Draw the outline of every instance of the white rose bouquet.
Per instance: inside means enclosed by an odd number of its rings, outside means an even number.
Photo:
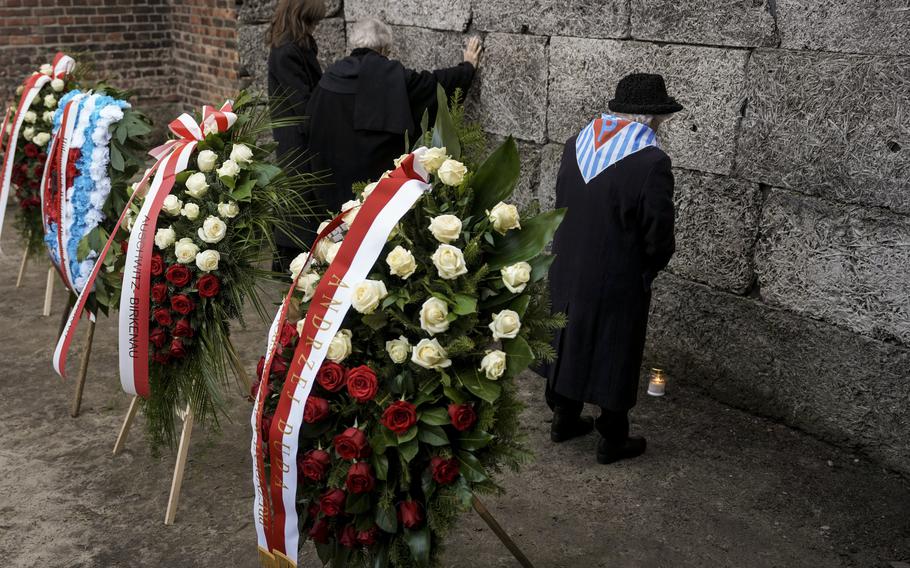
[[[337,566],[433,566],[445,529],[453,524],[459,511],[469,507],[473,493],[498,490],[493,477],[503,466],[516,467],[527,458],[518,429],[519,404],[515,385],[518,375],[536,361],[552,359],[551,332],[564,325],[564,316],[551,316],[544,278],[552,258],[544,252],[565,212],[537,213],[533,207],[520,211],[508,202],[519,178],[519,159],[516,144],[510,139],[486,158],[475,128],[462,125],[460,106],[448,112],[443,98],[436,126],[419,144],[432,147],[422,154],[422,165],[430,174],[432,188],[399,223],[365,281],[352,284],[353,302],[321,368],[307,402],[296,462],[299,467],[297,501],[302,527],[314,542],[322,562]],[[290,328],[271,368],[261,427],[266,437],[299,333]],[[312,298],[311,283],[320,279],[331,259],[317,247],[316,260],[298,282],[299,313],[305,313]],[[376,184],[368,184],[358,194],[368,203]],[[292,277],[304,270],[302,256],[292,266]],[[353,210],[361,203],[357,201],[344,207]]]

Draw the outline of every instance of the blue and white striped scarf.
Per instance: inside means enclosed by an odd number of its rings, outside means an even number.
[[[660,147],[654,131],[643,123],[633,122],[607,114],[603,114],[587,125],[579,134],[576,141],[576,154],[578,166],[586,184],[592,180],[611,165],[644,148],[651,146]]]

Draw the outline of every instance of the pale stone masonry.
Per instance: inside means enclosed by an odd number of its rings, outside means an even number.
[[[722,401],[779,419],[832,441],[860,448],[892,467],[910,473],[910,103],[910,10],[903,0],[578,0],[348,0],[332,2],[331,16],[317,34],[324,64],[344,54],[346,28],[359,17],[381,17],[394,26],[397,56],[412,67],[435,67],[457,63],[466,33],[483,34],[486,48],[478,80],[469,99],[469,112],[484,124],[494,141],[510,134],[519,140],[524,171],[517,200],[552,207],[555,178],[563,143],[605,106],[619,77],[631,71],[660,71],[687,109],[666,126],[665,146],[676,166],[679,250],[667,273],[656,282],[647,359],[669,367],[674,380],[695,384]],[[239,5],[241,70],[254,85],[264,86],[266,51],[261,38],[273,1],[245,0]]]

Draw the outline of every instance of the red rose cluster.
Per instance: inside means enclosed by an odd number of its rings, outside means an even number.
[[[44,171],[44,166],[48,156],[35,144],[27,141],[21,148],[22,157],[13,166],[11,176],[11,182],[15,189],[15,193],[20,209],[27,214],[37,213],[40,206],[40,181]]]
[[[151,264],[151,315],[149,339],[152,346],[151,359],[161,365],[185,358],[196,334],[193,319],[193,313],[202,301],[217,296],[221,289],[221,283],[218,277],[211,273],[196,274],[196,269],[190,265],[175,263],[167,265],[164,257],[157,252],[152,255]]]

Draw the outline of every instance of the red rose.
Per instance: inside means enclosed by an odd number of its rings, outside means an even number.
[[[309,517],[315,520],[317,519],[320,511],[319,505],[316,501],[311,501],[307,509]]]
[[[358,531],[356,537],[358,543],[363,546],[371,546],[376,543],[377,538],[379,533],[379,529],[374,526],[368,530]]]
[[[288,369],[288,363],[284,358],[280,356],[273,357],[273,359],[270,371],[270,375],[276,375],[280,377],[284,376]]]
[[[220,281],[217,276],[211,274],[207,274],[199,278],[196,285],[200,297],[208,298],[216,296],[220,291]]]
[[[286,348],[292,345],[297,340],[298,336],[295,326],[287,322],[285,322],[280,332],[278,340],[280,345]]]
[[[398,511],[398,520],[407,528],[412,529],[420,526],[423,522],[424,516],[421,504],[412,500],[408,500],[399,504]]]
[[[186,266],[179,264],[173,264],[167,268],[166,275],[166,279],[177,287],[181,287],[185,286],[190,282],[192,275],[190,271]]]
[[[25,155],[29,158],[35,158],[39,155],[40,151],[37,145],[33,143],[29,142],[24,147],[24,151]]]
[[[317,381],[322,387],[331,392],[337,392],[345,385],[345,373],[343,367],[338,363],[330,361],[325,361],[316,376]]]
[[[67,165],[66,171],[66,175],[68,183],[69,183],[78,175],[78,171],[76,161],[70,161]]]
[[[22,201],[21,205],[23,209],[27,209],[36,208],[40,205],[40,201],[36,198],[30,197]]]
[[[320,449],[313,449],[298,458],[298,468],[301,476],[311,481],[318,482],[323,480],[328,472],[328,468],[331,463],[331,457],[329,453]]]
[[[342,530],[339,537],[339,543],[343,546],[347,548],[353,548],[357,546],[356,531],[354,525],[348,523]]]
[[[262,356],[259,361],[257,365],[257,369],[256,376],[259,380],[262,376],[266,359],[265,356]]]
[[[33,170],[33,173],[35,177],[40,178],[43,176],[43,171],[44,169],[42,164],[36,164]]]
[[[359,428],[349,427],[341,434],[334,437],[333,442],[336,451],[341,458],[346,460],[361,459],[369,456],[371,450],[366,436]]]
[[[320,544],[324,544],[328,543],[330,535],[330,528],[328,523],[324,518],[316,521],[311,529],[309,530],[308,535],[313,541]]]
[[[269,437],[271,424],[273,419],[273,414],[263,414],[260,424],[261,433],[263,441],[263,446],[267,446]]]
[[[346,497],[344,490],[333,488],[324,493],[320,500],[320,509],[323,514],[330,517],[332,516],[336,516],[342,512]]]
[[[447,485],[453,483],[459,475],[459,465],[457,459],[447,459],[437,456],[432,458],[430,464],[433,480],[441,485]]]
[[[166,302],[167,298],[168,289],[166,284],[162,283],[156,283],[151,288],[151,296],[154,301],[159,304],[163,304]],[[123,241],[124,243],[127,241]]]
[[[189,321],[185,318],[177,321],[172,334],[176,337],[193,337],[194,331]]]
[[[257,395],[261,381],[257,376],[257,380],[252,381],[250,389],[249,401],[254,401]]]
[[[397,435],[403,434],[417,422],[417,417],[416,408],[412,403],[405,401],[396,401],[389,405],[384,412],[381,419],[382,424]]]
[[[156,276],[161,275],[164,269],[162,256],[158,254],[153,254],[151,258],[151,274]]]
[[[185,347],[183,343],[180,339],[174,338],[171,343],[170,348],[170,355],[175,358],[178,359],[185,357],[186,353]]]
[[[120,247],[122,254],[126,254],[128,250],[129,243],[128,239],[125,239],[120,242]]]
[[[38,154],[38,159],[42,164],[46,162],[47,156],[47,154],[43,152],[42,152]]]
[[[153,315],[154,320],[161,326],[166,327],[172,325],[172,320],[170,312],[167,308],[159,308],[154,310]]]
[[[305,404],[304,415],[304,422],[308,424],[318,423],[328,416],[329,412],[329,406],[328,401],[319,397],[309,396]]]
[[[29,170],[29,167],[27,163],[21,163],[19,166],[19,170],[23,175],[27,175]]]
[[[459,431],[465,431],[472,427],[475,422],[477,417],[473,407],[469,404],[450,404],[448,407],[448,413],[450,417],[452,425]]]
[[[173,310],[180,314],[185,315],[189,314],[193,310],[195,306],[192,300],[188,296],[181,294],[171,296],[171,306]]]
[[[40,183],[36,180],[32,180],[28,182],[29,188],[33,190],[38,190],[40,187]]]
[[[349,468],[345,482],[348,492],[356,494],[368,493],[373,490],[375,483],[375,479],[372,472],[372,468],[367,462],[357,462]]]
[[[150,343],[159,349],[163,347],[168,340],[168,336],[167,332],[164,328],[156,327],[150,331],[149,338]]]
[[[163,353],[154,353],[152,356],[152,360],[157,363],[163,365],[167,364],[170,360],[170,355],[165,352]]]
[[[375,372],[369,366],[363,365],[352,369],[348,370],[345,376],[345,380],[348,391],[355,400],[360,403],[366,403],[374,398],[378,389],[378,383]]]

